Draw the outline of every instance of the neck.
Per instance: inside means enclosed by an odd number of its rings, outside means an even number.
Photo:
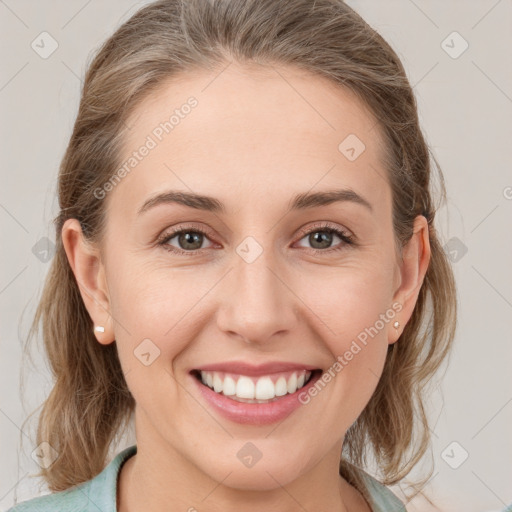
[[[332,469],[331,456],[324,457],[309,473],[283,485],[270,475],[264,490],[244,489],[229,487],[229,472],[221,481],[217,481],[183,459],[171,449],[154,451],[138,444],[137,453],[128,459],[121,467],[118,484],[118,512],[131,512],[145,510],[172,512],[185,511],[193,512],[206,509],[210,512],[237,512],[242,509],[246,512],[258,512],[264,510],[271,512],[296,512],[299,508],[305,510],[330,510],[342,512],[371,512],[371,509],[360,493],[339,475],[338,471],[326,471]]]

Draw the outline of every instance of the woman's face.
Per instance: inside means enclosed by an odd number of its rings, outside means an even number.
[[[268,489],[283,485],[320,466],[337,470],[343,437],[368,403],[381,375],[389,344],[396,341],[411,313],[425,268],[420,240],[425,241],[425,224],[417,224],[409,256],[402,261],[396,253],[392,221],[392,196],[382,163],[383,145],[375,119],[350,92],[337,88],[322,78],[292,68],[260,69],[232,64],[221,72],[188,74],[166,84],[139,105],[130,118],[121,163],[125,170],[96,194],[107,203],[107,221],[101,262],[88,282],[94,302],[83,295],[95,324],[105,325],[105,333],[96,333],[100,343],[116,342],[127,384],[135,399],[138,453],[150,453],[156,468],[175,460],[217,480],[239,489]],[[252,396],[279,396],[271,402],[254,404],[234,399]],[[203,373],[204,385],[196,370],[217,366],[217,372]],[[295,391],[293,372],[299,383],[312,372],[304,387]]]

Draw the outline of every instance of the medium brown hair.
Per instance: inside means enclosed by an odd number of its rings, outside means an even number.
[[[52,491],[59,491],[92,478],[104,469],[112,442],[132,417],[135,403],[123,376],[115,343],[103,347],[94,337],[92,321],[83,302],[61,240],[62,225],[69,217],[78,219],[88,240],[100,243],[105,225],[105,203],[93,195],[118,169],[126,122],[138,104],[167,79],[197,69],[219,71],[230,62],[294,66],[331,80],[334,84],[352,91],[373,112],[386,145],[386,168],[393,198],[393,223],[397,247],[402,247],[411,237],[414,218],[423,214],[428,222],[431,252],[431,260],[412,315],[397,343],[390,345],[382,375],[374,393],[361,415],[346,433],[340,464],[340,473],[367,497],[358,468],[367,468],[368,456],[372,456],[381,473],[380,480],[387,485],[399,482],[418,463],[430,445],[430,433],[424,402],[429,382],[445,360],[454,338],[456,322],[456,292],[452,271],[433,224],[437,209],[432,201],[431,163],[438,167],[440,200],[446,200],[443,176],[425,140],[419,125],[416,100],[401,62],[389,44],[352,9],[339,0],[162,0],[141,8],[102,45],[87,69],[74,129],[60,167],[58,190],[60,211],[56,219],[56,251],[29,334],[30,340],[42,324],[44,347],[56,382],[42,408],[37,429],[37,444],[46,441],[60,454],[50,467],[39,472]]]

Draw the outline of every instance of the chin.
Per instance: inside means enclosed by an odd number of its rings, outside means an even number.
[[[271,457],[264,461],[264,456],[251,466],[246,466],[237,458],[231,463],[227,463],[225,454],[219,454],[219,458],[224,459],[222,465],[216,465],[215,468],[209,467],[204,467],[205,459],[202,460],[202,471],[209,475],[213,479],[230,488],[246,491],[266,491],[275,489],[288,484],[301,476],[301,471],[305,470],[300,464],[300,460],[304,461],[302,456],[297,460],[279,456],[274,453]]]

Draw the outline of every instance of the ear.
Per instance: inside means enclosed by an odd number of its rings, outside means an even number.
[[[100,343],[106,345],[115,341],[112,318],[110,312],[110,300],[105,275],[105,269],[100,257],[99,249],[90,244],[84,237],[80,223],[77,219],[68,219],[63,225],[61,233],[63,244],[68,260],[77,282],[84,303],[95,326],[100,326],[104,327],[104,332],[94,331],[95,336]]]
[[[415,218],[413,229],[413,233],[409,241],[402,249],[402,257],[399,262],[399,282],[398,287],[395,291],[393,299],[393,304],[397,303],[401,305],[401,309],[397,314],[391,323],[391,328],[388,335],[388,343],[392,344],[396,342],[400,336],[406,324],[412,316],[425,275],[429,265],[431,253],[429,239],[429,228],[428,223],[425,217],[421,215]],[[395,321],[399,322],[400,326],[396,330],[393,326]]]

